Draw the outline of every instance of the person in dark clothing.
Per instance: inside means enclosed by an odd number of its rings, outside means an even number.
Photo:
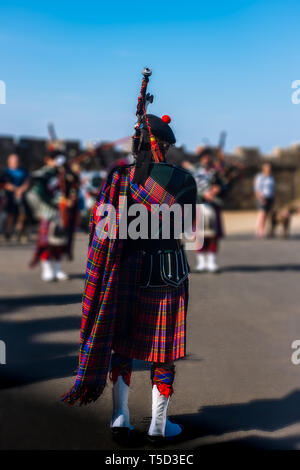
[[[179,239],[175,239],[175,223],[168,237],[163,237],[163,223],[160,217],[158,227],[148,225],[149,217],[163,204],[170,209],[177,203],[180,207],[188,204],[194,208],[196,201],[196,184],[191,174],[181,168],[167,163],[166,158],[168,148],[176,142],[168,116],[147,115],[144,106],[133,139],[134,164],[114,168],[101,189],[92,213],[85,285],[82,306],[81,344],[77,377],[73,386],[62,400],[73,405],[76,401],[86,404],[97,399],[104,390],[108,372],[113,385],[113,407],[110,425],[114,439],[132,435],[128,400],[133,358],[151,362],[152,402],[152,418],[147,437],[152,442],[179,437],[182,433],[182,427],[166,418],[175,375],[174,361],[186,356],[186,318],[188,302],[188,266],[183,248]],[[139,210],[146,215],[139,223],[140,229],[130,235],[132,216],[131,209],[138,204]],[[129,216],[125,224],[127,237],[119,236],[126,212]],[[102,208],[107,208],[107,227],[103,222]],[[118,216],[115,224],[113,215],[116,208]],[[144,231],[145,225],[147,228],[143,237],[139,230]],[[107,233],[114,234],[110,239]]]
[[[29,210],[26,201],[25,194],[29,187],[30,180],[28,171],[20,166],[19,158],[17,154],[12,154],[8,156],[7,167],[4,171],[2,177],[3,185],[5,192],[5,196],[6,202],[3,210],[6,212],[6,218],[4,226],[4,234],[7,240],[9,240],[15,229],[18,240],[25,234],[26,226],[26,222]]]
[[[198,194],[197,201],[199,204],[203,204],[204,224],[204,236],[203,245],[196,248],[197,252],[197,263],[196,270],[201,272],[206,270],[213,273],[218,271],[217,257],[219,240],[223,235],[221,212],[223,201],[221,196],[223,187],[223,182],[214,163],[213,152],[210,148],[204,148],[199,155],[199,163],[193,172],[197,185],[197,190]]]

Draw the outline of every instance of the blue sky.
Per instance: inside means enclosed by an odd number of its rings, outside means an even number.
[[[1,52],[0,79],[5,81],[7,89],[7,105],[0,105],[0,134],[46,136],[47,121],[54,121],[59,136],[68,138],[112,140],[131,134],[135,119],[135,110],[143,66],[150,66],[153,70],[149,91],[154,94],[155,100],[149,111],[157,115],[170,114],[178,144],[184,143],[191,151],[206,138],[213,144],[217,142],[220,131],[225,129],[228,133],[227,150],[240,145],[258,146],[265,152],[276,146],[287,146],[300,139],[300,106],[291,103],[291,82],[300,78],[299,51],[299,24],[300,2],[268,0],[222,1],[153,1],[149,2],[101,1],[94,2],[60,1],[12,1],[0,3],[0,48]]]

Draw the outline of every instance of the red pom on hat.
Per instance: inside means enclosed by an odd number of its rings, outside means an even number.
[[[162,119],[162,121],[168,124],[172,121],[171,120],[170,116],[166,115],[163,115],[161,119]]]

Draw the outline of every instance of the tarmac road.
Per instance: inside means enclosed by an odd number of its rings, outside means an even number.
[[[187,429],[187,439],[173,448],[192,449],[206,446],[229,447],[244,446],[268,448],[300,449],[300,367],[291,363],[291,343],[300,337],[300,239],[256,241],[245,235],[223,240],[220,259],[223,269],[219,275],[192,273],[190,303],[188,318],[188,356],[177,363],[175,390],[169,412]],[[6,342],[7,365],[0,365],[0,449],[118,449],[117,445],[110,440],[109,425],[111,402],[111,384],[107,387],[102,398],[87,407],[68,407],[58,399],[72,384],[72,370],[76,367],[80,322],[80,306],[87,241],[86,236],[80,234],[77,238],[75,262],[65,266],[71,274],[71,280],[61,283],[43,283],[39,278],[38,270],[31,271],[26,267],[33,247],[19,246],[0,247],[1,267],[1,288],[0,339]],[[146,429],[151,412],[151,388],[147,364],[136,362],[130,397],[130,405],[133,424],[140,430]],[[193,267],[195,257],[190,253],[190,262]]]

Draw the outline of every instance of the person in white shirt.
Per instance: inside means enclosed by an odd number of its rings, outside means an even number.
[[[262,172],[256,175],[254,182],[254,189],[257,203],[258,211],[258,215],[256,229],[256,235],[259,239],[265,237],[266,233],[266,228],[268,216],[271,209],[274,203],[275,193],[275,181],[272,175],[272,168],[270,163],[264,163],[262,166]]]

